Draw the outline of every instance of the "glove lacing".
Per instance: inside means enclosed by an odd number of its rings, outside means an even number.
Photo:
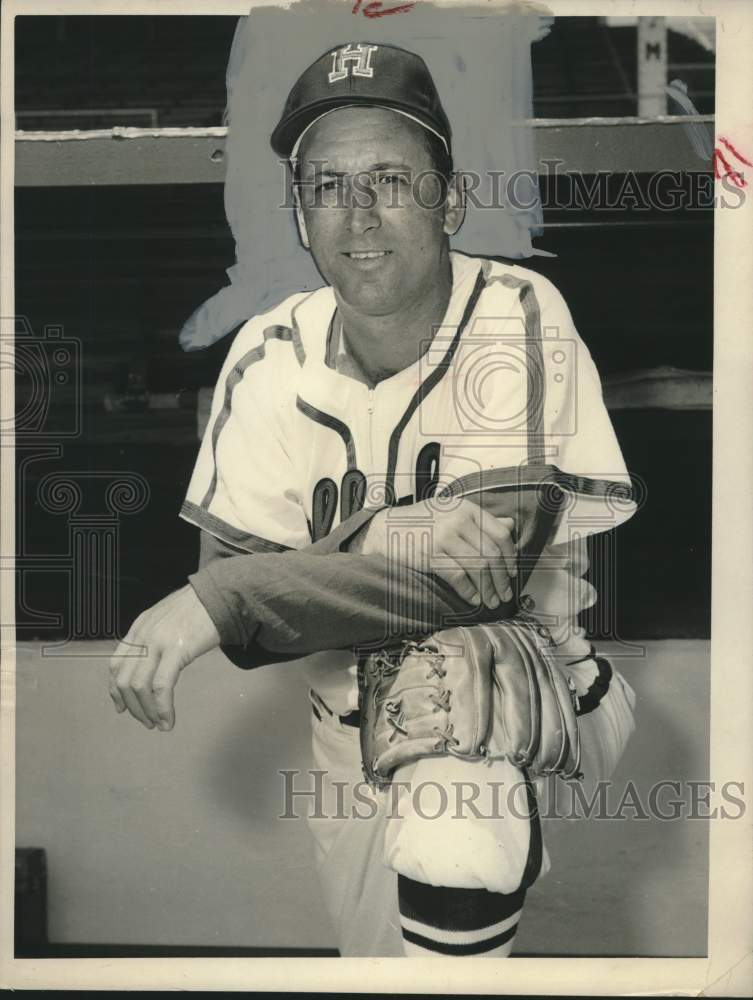
[[[435,647],[422,642],[408,641],[402,647],[398,656],[386,654],[379,654],[374,658],[375,666],[383,678],[393,676],[398,670],[407,656],[416,653],[430,655],[429,669],[425,676],[426,681],[430,681],[436,677],[440,682],[447,676],[447,670],[444,664],[444,655]],[[384,700],[385,720],[392,730],[389,739],[390,743],[399,736],[408,736],[401,698]],[[432,730],[438,738],[434,748],[437,752],[446,751],[452,753],[461,743],[454,734],[454,727],[452,723],[446,722],[445,726],[435,725]],[[449,714],[451,707],[451,690],[440,684],[437,689],[429,693],[428,698],[433,704],[433,712],[442,711]],[[379,688],[374,693],[375,708],[381,701]]]

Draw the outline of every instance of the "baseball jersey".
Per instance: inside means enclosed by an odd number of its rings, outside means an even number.
[[[578,335],[564,299],[548,279],[521,266],[451,252],[453,287],[445,317],[416,362],[371,388],[335,362],[335,344],[343,345],[336,299],[330,286],[291,296],[269,312],[249,320],[237,333],[218,381],[208,425],[180,516],[240,551],[264,553],[301,549],[320,539],[363,507],[399,506],[432,496],[450,498],[544,483],[557,487],[561,500],[555,526],[525,587],[528,604],[566,644],[579,612],[596,601],[595,590],[586,580],[585,536],[617,526],[636,511],[630,481],[602,396],[599,377],[587,348]],[[314,688],[336,712],[346,712],[357,705],[355,658],[350,651],[317,653],[302,660]]]

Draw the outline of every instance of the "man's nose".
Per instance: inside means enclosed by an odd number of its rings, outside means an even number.
[[[377,195],[373,188],[362,185],[356,185],[349,190],[350,202],[348,209],[348,229],[355,235],[360,235],[370,230],[380,228],[381,220],[377,199]]]

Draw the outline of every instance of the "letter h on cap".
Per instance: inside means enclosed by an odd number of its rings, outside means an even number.
[[[328,75],[328,82],[331,84],[347,78],[349,71],[349,63],[352,67],[350,70],[352,75],[371,79],[375,73],[370,63],[373,52],[377,50],[378,46],[357,43],[338,50],[332,53],[332,69]]]

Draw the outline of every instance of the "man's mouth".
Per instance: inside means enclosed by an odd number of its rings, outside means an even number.
[[[384,250],[374,251],[345,252],[344,255],[350,259],[357,260],[366,260],[382,258],[390,254],[392,251]]]

